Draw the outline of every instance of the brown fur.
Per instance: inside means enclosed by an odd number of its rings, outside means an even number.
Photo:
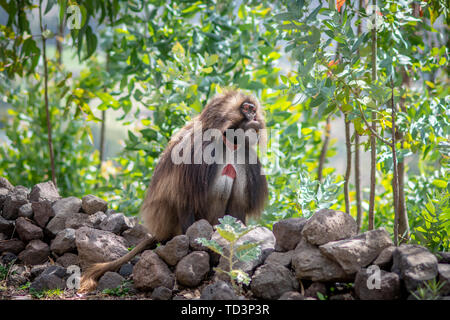
[[[260,105],[256,98],[234,91],[228,91],[221,95],[214,97],[206,106],[200,115],[195,118],[173,136],[166,149],[162,154],[154,172],[153,176],[140,212],[145,226],[156,241],[164,241],[185,232],[188,227],[197,220],[206,219],[212,224],[217,224],[218,217],[213,212],[209,212],[210,206],[208,199],[209,191],[217,170],[217,164],[175,164],[171,161],[171,153],[174,147],[188,134],[194,135],[194,122],[201,123],[203,131],[214,128],[223,132],[229,128],[234,127],[245,120],[240,108],[243,102],[250,102],[257,107],[255,120],[259,123],[261,129],[265,129],[264,117]],[[261,166],[258,160],[257,164],[246,164],[245,168],[246,176],[246,191],[244,197],[233,194],[226,205],[227,214],[234,216],[244,222],[248,216],[259,216],[263,209],[268,193],[266,178],[261,173]],[[84,275],[81,282],[81,291],[90,291],[95,288],[97,278],[109,270],[115,270],[151,244],[151,239],[147,239],[146,245],[140,245],[125,256],[112,262],[94,265]],[[195,152],[192,143],[190,147],[192,162]],[[265,143],[263,135],[259,143]],[[204,143],[202,149],[208,144]]]

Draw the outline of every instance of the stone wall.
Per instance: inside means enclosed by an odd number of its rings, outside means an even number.
[[[323,209],[314,214],[310,219],[298,218],[287,219],[274,224],[272,231],[261,226],[246,234],[241,241],[260,241],[262,253],[258,260],[245,263],[239,262],[237,266],[251,276],[252,282],[238,294],[231,287],[226,277],[215,273],[213,267],[227,268],[224,259],[197,243],[195,239],[202,237],[215,240],[223,245],[224,241],[207,221],[201,220],[193,224],[184,235],[177,236],[153,250],[145,251],[115,272],[108,272],[99,280],[98,291],[126,286],[130,294],[141,294],[144,298],[159,299],[285,299],[293,300],[316,299],[403,299],[414,298],[411,293],[428,281],[436,279],[445,285],[439,290],[442,297],[450,295],[450,257],[449,253],[432,254],[425,248],[415,245],[404,245],[394,248],[390,235],[382,228],[357,235],[355,221],[349,214],[333,210]],[[9,266],[16,260],[6,280],[9,286],[19,286],[31,281],[30,289],[41,290],[60,288],[67,289],[71,266],[78,266],[82,269],[94,262],[110,261],[124,255],[144,238],[146,231],[136,218],[130,218],[109,209],[105,201],[93,195],[86,195],[81,199],[74,197],[62,198],[52,182],[39,183],[30,190],[22,186],[12,186],[5,178],[0,178],[0,252],[2,265]]]

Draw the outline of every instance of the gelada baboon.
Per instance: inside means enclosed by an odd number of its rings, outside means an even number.
[[[131,251],[115,261],[95,264],[87,269],[82,277],[80,291],[85,292],[95,289],[97,280],[105,271],[116,270],[139,253],[161,241],[165,241],[176,235],[183,234],[191,224],[200,219],[205,219],[213,225],[218,223],[218,219],[227,214],[245,222],[247,217],[260,215],[268,195],[267,181],[253,147],[257,141],[261,144],[265,143],[265,124],[262,109],[256,98],[236,91],[228,91],[213,98],[199,115],[173,136],[157,165],[140,212],[145,226],[149,232],[146,238]],[[238,134],[245,132],[244,139]],[[253,138],[246,133],[254,133]]]

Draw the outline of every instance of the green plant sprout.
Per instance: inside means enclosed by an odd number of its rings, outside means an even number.
[[[245,241],[239,244],[239,240],[246,234],[253,230],[255,226],[244,226],[235,218],[226,214],[224,217],[219,219],[220,224],[216,226],[216,230],[222,238],[229,243],[226,249],[214,240],[209,240],[205,238],[198,238],[196,241],[226,259],[229,271],[216,267],[214,271],[228,275],[231,279],[231,283],[236,292],[240,292],[240,288],[236,283],[236,282],[240,285],[244,284],[248,286],[251,280],[248,274],[242,270],[236,268],[236,264],[238,261],[247,262],[258,259],[261,253],[261,249],[258,243],[253,243],[249,241]]]
[[[432,279],[425,282],[424,281],[424,286],[418,288],[415,292],[411,292],[414,298],[418,300],[437,300],[441,298],[440,292],[445,283],[441,283],[440,281],[436,281],[436,279]]]

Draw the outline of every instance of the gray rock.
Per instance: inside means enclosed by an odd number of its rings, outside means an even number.
[[[445,263],[450,264],[450,252],[437,252],[436,254],[439,263]]]
[[[57,233],[65,229],[66,227],[66,221],[75,213],[69,212],[63,212],[55,215],[49,222],[46,227],[46,229],[52,236],[56,236]]]
[[[102,291],[106,289],[114,289],[121,286],[123,282],[125,279],[119,274],[115,272],[106,272],[100,279],[98,283],[97,290],[101,292]]]
[[[203,300],[237,300],[238,298],[235,293],[233,289],[231,288],[229,284],[223,281],[220,280],[216,282],[205,287],[202,291],[200,299]]]
[[[180,235],[175,237],[164,245],[160,246],[155,249],[155,253],[156,253],[169,265],[174,266],[184,257],[188,254],[189,248],[189,240],[188,236],[184,235]]]
[[[14,254],[10,252],[6,252],[1,255],[1,263],[3,263],[3,265],[7,265],[14,262],[14,261],[18,259],[17,255]]]
[[[58,233],[55,238],[51,241],[51,244],[50,249],[58,255],[61,255],[67,252],[73,251],[76,249],[75,236],[75,230],[70,228],[66,228]]]
[[[399,299],[401,294],[401,289],[400,278],[396,273],[388,272],[380,269],[380,282],[378,283],[373,280],[375,274],[368,272],[368,269],[364,268],[357,273],[354,284],[355,292],[357,297],[362,300],[392,300]]]
[[[9,271],[8,277],[7,280],[7,285],[10,286],[20,286],[25,284],[29,281],[30,274],[26,267],[21,265],[12,265]]]
[[[197,242],[196,239],[201,238],[205,238],[209,240],[211,239],[212,235],[214,232],[213,228],[207,220],[203,219],[200,220],[199,220],[194,223],[187,229],[186,234],[189,238],[189,242],[190,246],[193,250],[203,251],[207,251],[208,249],[202,245]]]
[[[128,253],[125,240],[121,237],[109,232],[86,227],[83,227],[75,231],[75,241],[77,248],[81,266],[84,267],[93,263],[106,262],[114,260],[121,257],[127,253]]]
[[[330,297],[329,300],[355,300],[353,296],[349,293],[344,293],[342,294],[337,294]]]
[[[63,267],[55,265],[51,265],[44,269],[43,272],[39,275],[54,275],[62,279],[64,279],[66,275],[66,269]]]
[[[33,240],[25,247],[25,250],[18,255],[19,259],[27,265],[32,265],[41,264],[47,261],[50,254],[50,250],[48,245],[44,242],[40,240]]]
[[[286,292],[277,300],[305,300],[305,297],[300,294],[299,292],[295,291],[288,291],[290,292]]]
[[[327,288],[325,284],[320,282],[313,282],[305,291],[305,296],[308,297],[318,298],[318,294],[320,293],[321,295],[326,296],[327,292]]]
[[[55,216],[69,214],[79,212],[81,208],[81,203],[82,203],[81,199],[71,196],[72,197],[63,198],[56,201],[52,204],[52,209],[54,213]]]
[[[151,295],[151,299],[154,300],[170,300],[170,299],[172,296],[172,290],[169,289],[165,287],[158,287],[154,289]]]
[[[204,251],[194,251],[185,257],[178,263],[175,271],[177,282],[184,286],[190,287],[194,287],[200,284],[210,270],[210,266],[209,262],[210,258],[208,253]]]
[[[400,278],[403,280],[408,291],[414,291],[419,285],[423,284],[423,282],[434,279],[438,273],[438,263],[437,258],[424,247],[416,245],[401,245],[394,250],[392,271],[400,275]]]
[[[101,211],[99,211],[94,214],[90,215],[88,215],[88,224],[92,225],[94,228],[98,229],[100,228],[100,224],[107,218],[107,214]]]
[[[60,265],[65,268],[67,268],[72,265],[78,265],[80,264],[78,256],[77,254],[66,252],[68,253],[64,253],[62,256],[57,258],[56,263]]]
[[[300,242],[302,230],[307,221],[305,218],[292,218],[279,221],[273,225],[273,232],[276,239],[276,243],[275,248],[276,251],[285,251],[294,250],[298,243]]]
[[[377,265],[381,268],[389,268],[390,270],[391,265],[392,265],[393,253],[396,247],[395,246],[391,246],[382,250],[378,256],[374,261],[372,264]]]
[[[37,277],[43,273],[50,265],[49,263],[43,263],[45,264],[40,264],[32,266],[30,272],[32,280],[33,279]]]
[[[382,250],[393,245],[393,243],[388,232],[383,227],[378,229],[369,231],[358,235],[346,240],[335,241],[324,244],[319,247],[320,251],[329,258],[337,262],[347,274],[355,274],[360,268],[365,267],[375,260]]]
[[[322,245],[332,241],[335,241],[349,238],[355,236],[357,233],[357,226],[355,221],[352,216],[344,212],[327,209],[322,209],[317,212],[307,221],[302,230],[302,234],[309,243],[316,245]]]
[[[1,212],[5,201],[7,196],[10,194],[10,190],[9,190],[5,188],[0,188],[0,212]]]
[[[4,188],[10,191],[11,191],[15,188],[14,187],[5,177],[0,177],[0,188]]]
[[[270,264],[275,263],[280,264],[285,267],[290,267],[292,261],[292,257],[294,252],[294,250],[289,250],[291,251],[283,252],[272,252],[266,259],[264,263],[266,264]]]
[[[117,234],[119,234],[126,230],[130,229],[131,228],[131,224],[128,219],[128,218],[123,215],[123,213],[115,213],[108,216],[99,224],[99,228],[102,230],[111,232]]]
[[[133,271],[133,275],[134,287],[139,290],[144,291],[149,291],[153,290],[158,287],[162,286],[172,290],[175,282],[175,278],[174,275],[163,261],[157,254],[150,250],[145,250],[141,255],[141,257],[137,264],[134,267]]]
[[[251,276],[256,267],[262,264],[270,253],[274,252],[275,242],[275,238],[272,232],[268,229],[264,227],[256,227],[237,241],[236,247],[244,243],[244,242],[259,243],[261,250],[261,254],[258,259],[247,262],[237,261],[234,266],[236,269],[240,269],[242,270]],[[228,255],[229,246],[227,241],[222,238],[216,230],[211,238],[220,244],[224,249],[225,254]],[[220,256],[218,267],[224,269],[222,270],[228,271],[229,267],[226,259]],[[228,281],[229,277],[222,274],[218,276],[222,280]]]
[[[33,212],[34,214],[34,219],[40,227],[44,228],[50,220],[50,219],[54,217],[55,215],[52,208],[52,201],[51,201],[47,199],[43,199],[43,200],[37,202],[33,202],[31,203]]]
[[[351,279],[344,271],[340,265],[323,255],[319,249],[319,248],[309,243],[304,239],[302,239],[294,251],[292,259],[292,266],[298,279],[305,279],[315,281],[321,281],[325,282],[330,281],[343,281]]]
[[[440,289],[440,294],[444,296],[450,294],[450,264],[438,264],[438,268],[439,280],[440,283],[444,283],[444,286]]]
[[[8,240],[0,240],[0,253],[6,252],[10,252],[15,254],[17,255],[22,251],[25,249],[25,243],[18,239],[10,239]]]
[[[37,185],[33,186],[33,187],[29,195],[29,198],[30,202],[39,202],[45,200],[49,200],[50,202],[54,202],[60,199],[61,197],[58,192],[57,188],[55,186],[52,181],[47,181],[47,182],[37,184]]]
[[[41,275],[36,278],[30,285],[30,289],[33,289],[37,291],[49,290],[58,289],[63,289],[65,288],[65,284],[64,280],[60,278],[53,274],[49,274],[51,275]]]
[[[0,233],[0,241],[3,240],[7,240],[8,238],[8,236],[6,234],[2,233]]]
[[[270,300],[279,299],[284,293],[297,290],[299,286],[299,283],[289,269],[279,264],[266,264],[257,268],[252,278],[251,285],[251,290],[254,296],[263,299]]]
[[[73,213],[65,219],[65,228],[78,229],[82,227],[85,227],[94,228],[94,224],[90,221],[90,216],[84,213]]]
[[[142,225],[141,224],[137,224],[132,228],[127,230],[122,233],[122,237],[128,242],[129,246],[136,246],[145,239],[148,232],[146,228]]]
[[[7,238],[11,237],[11,236],[13,233],[15,228],[15,224],[13,220],[7,220],[0,216],[0,232],[6,235]]]
[[[27,194],[19,191],[20,192],[15,192],[9,193],[6,197],[4,201],[2,213],[3,217],[8,220],[13,220],[17,218],[19,209],[21,206],[29,202],[27,198]]]
[[[119,274],[124,277],[129,277],[133,272],[133,264],[129,263],[125,263],[127,264],[122,265],[119,270]]]
[[[81,206],[84,212],[88,214],[93,214],[99,211],[106,212],[107,210],[107,202],[100,198],[96,196],[92,195],[87,195],[82,198],[82,206]]]
[[[28,242],[32,240],[39,239],[43,239],[44,235],[42,229],[34,224],[29,220],[25,218],[21,217],[19,217],[16,221],[16,230],[21,240],[25,241],[23,242]]]
[[[33,213],[32,204],[30,203],[26,203],[19,208],[18,213],[18,217],[22,217],[30,219],[34,218],[33,217]]]

